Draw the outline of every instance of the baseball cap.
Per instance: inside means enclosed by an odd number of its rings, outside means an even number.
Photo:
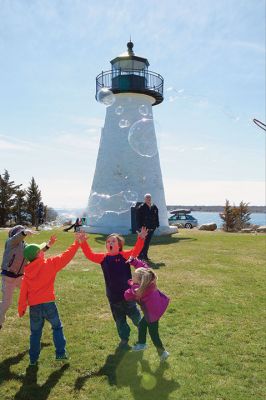
[[[29,261],[31,262],[32,261],[37,257],[38,253],[46,247],[46,243],[38,244],[32,244],[34,243],[26,245],[26,246],[24,250],[24,258]]]
[[[15,226],[9,230],[9,237],[13,237],[16,234],[24,230],[25,228],[25,227],[21,225],[17,225]]]

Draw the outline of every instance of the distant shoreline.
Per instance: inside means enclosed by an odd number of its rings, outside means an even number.
[[[224,206],[210,206],[196,205],[192,206],[186,205],[167,205],[167,210],[170,211],[176,209],[188,209],[192,211],[196,211],[213,212],[221,212],[224,210]],[[249,209],[250,213],[266,213],[266,207],[264,206],[249,206]]]

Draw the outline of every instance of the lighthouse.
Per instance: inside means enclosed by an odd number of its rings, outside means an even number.
[[[88,203],[85,231],[93,233],[109,234],[113,232],[129,235],[132,231],[132,211],[138,202],[142,202],[145,194],[150,193],[159,210],[160,227],[155,231],[158,235],[175,233],[176,228],[168,225],[168,218],[155,129],[153,115],[153,107],[160,104],[163,100],[163,77],[157,73],[148,70],[149,63],[146,58],[135,55],[131,39],[127,44],[127,51],[110,61],[112,70],[101,72],[96,78],[96,100],[107,108],[104,125],[102,129],[95,171]]]

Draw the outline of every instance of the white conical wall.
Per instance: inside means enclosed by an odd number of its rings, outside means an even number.
[[[154,101],[152,97],[141,94],[125,93],[127,94],[116,94],[114,103],[106,109],[105,123],[101,133],[101,137],[93,182],[89,199],[87,225],[84,229],[88,232],[105,234],[116,232],[123,234],[131,234],[131,207],[137,201],[142,202],[145,193],[151,193],[153,201],[159,209],[160,229],[156,230],[157,234],[167,234],[174,233],[177,229],[168,225],[168,218],[155,131],[153,120],[152,105]]]

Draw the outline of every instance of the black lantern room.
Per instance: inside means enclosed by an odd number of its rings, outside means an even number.
[[[121,93],[137,93],[149,95],[155,99],[154,105],[160,104],[163,100],[163,77],[156,73],[148,70],[149,63],[147,59],[142,57],[136,56],[133,51],[133,44],[130,40],[127,44],[127,51],[119,56],[111,60],[112,70],[110,71],[104,71],[96,77],[96,99],[98,91],[104,87],[110,89],[114,94]]]

